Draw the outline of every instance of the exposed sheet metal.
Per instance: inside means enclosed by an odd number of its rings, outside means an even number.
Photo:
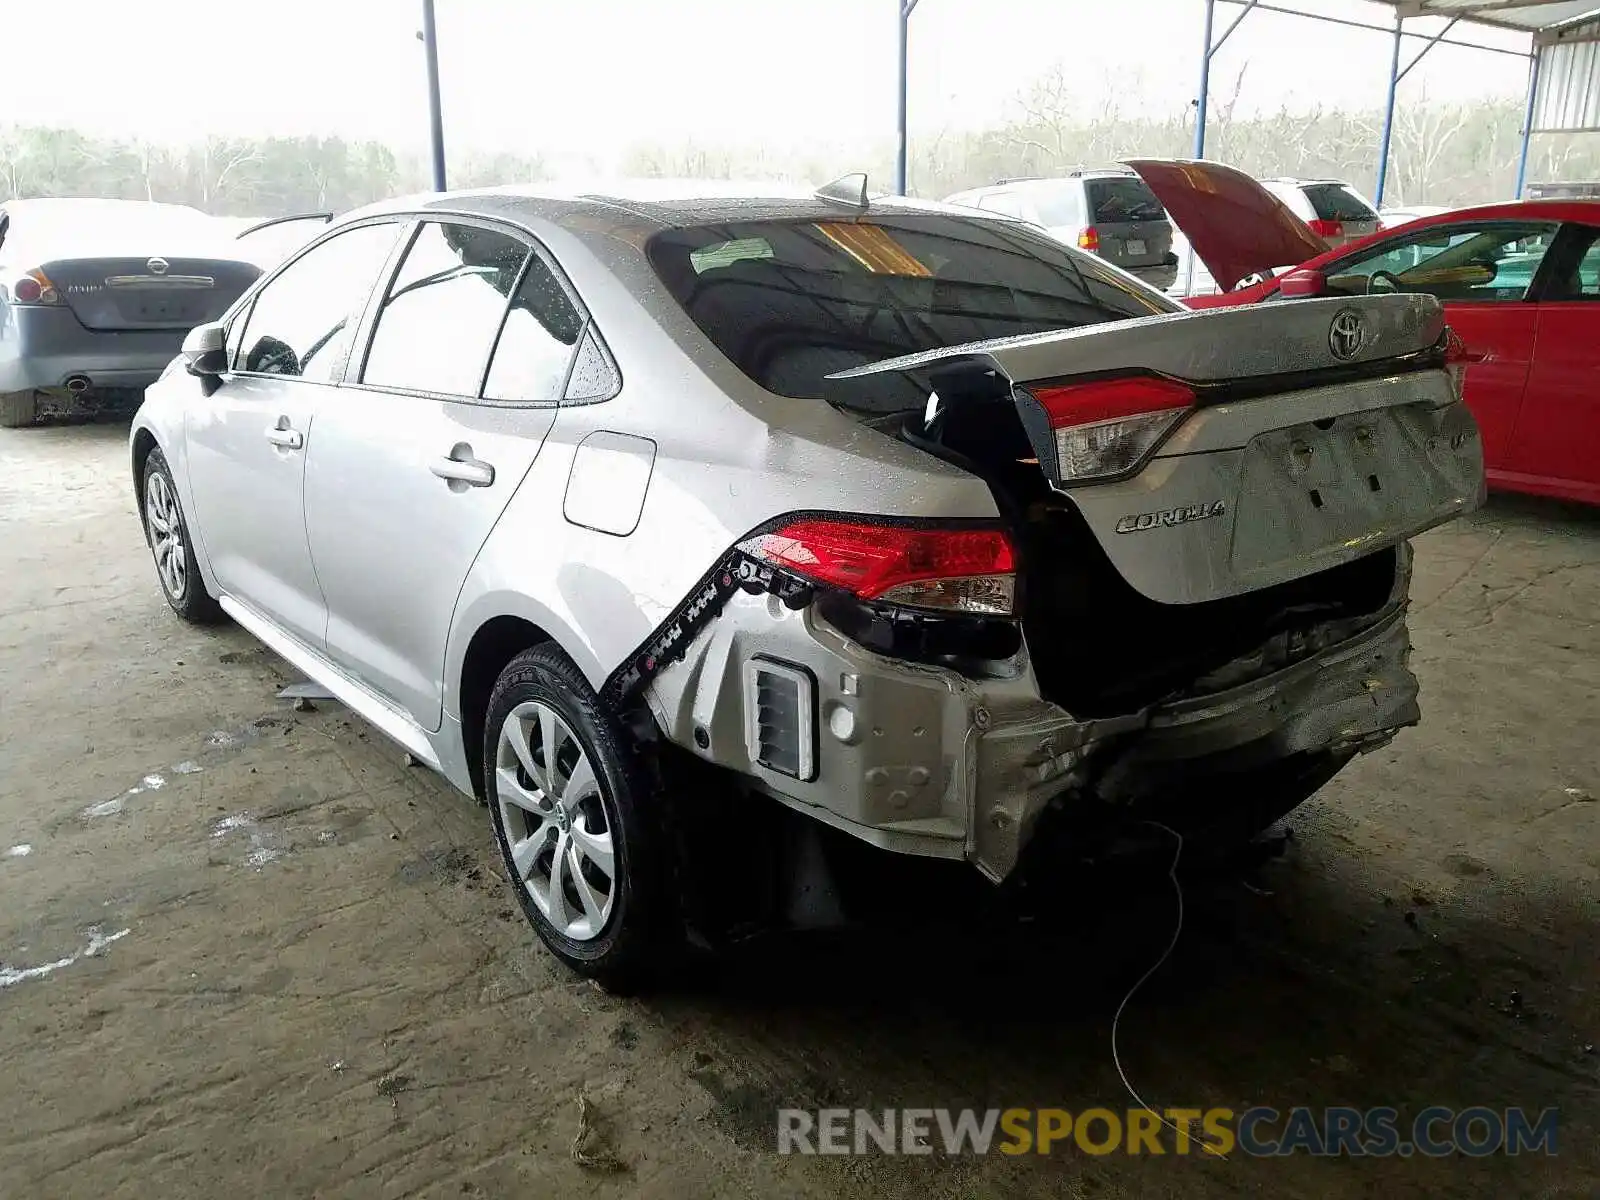
[[[1536,132],[1600,132],[1600,21],[1591,21],[1539,36],[1536,49],[1538,57],[1537,90],[1534,98],[1532,129]]]

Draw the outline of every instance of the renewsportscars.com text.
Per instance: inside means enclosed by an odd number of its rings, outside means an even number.
[[[864,1155],[869,1154],[1019,1155],[1060,1153],[1150,1155],[1344,1156],[1357,1157],[1556,1154],[1558,1111],[1478,1106],[1458,1109],[1434,1105],[1405,1118],[1395,1108],[1297,1107],[1281,1112],[1274,1108],[1169,1108],[1159,1114],[1149,1110],[1022,1108],[977,1110],[948,1108],[778,1110],[777,1147],[780,1154]]]

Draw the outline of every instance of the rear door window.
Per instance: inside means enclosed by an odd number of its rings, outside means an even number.
[[[262,287],[250,310],[239,340],[235,368],[243,372],[292,376],[318,382],[329,382],[341,376],[357,322],[399,237],[400,223],[391,221],[357,227],[338,233],[308,250]]]
[[[1175,303],[1029,226],[944,215],[909,214],[853,220],[752,222],[680,228],[658,233],[647,246],[650,260],[671,293],[714,345],[759,386],[785,396],[817,398],[866,412],[893,412],[922,406],[926,388],[906,375],[834,380],[828,375],[891,357],[980,340],[1065,329],[1180,310]],[[717,252],[738,243],[761,249],[736,256]]]
[[[1368,222],[1377,220],[1377,214],[1374,208],[1348,185],[1336,183],[1305,185],[1302,190],[1318,219],[1342,222]]]
[[[421,224],[384,299],[360,381],[369,386],[477,398],[491,349],[529,253],[528,246],[508,234],[474,225],[429,221]]]
[[[1166,212],[1158,199],[1142,180],[1130,178],[1092,179],[1086,181],[1085,187],[1092,213],[1091,224],[1122,224],[1166,220]]]

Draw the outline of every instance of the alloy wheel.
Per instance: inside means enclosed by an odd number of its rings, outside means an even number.
[[[167,478],[163,473],[152,473],[147,483],[146,508],[146,521],[154,557],[164,588],[173,600],[183,600],[187,586],[187,562],[183,526],[177,502]]]
[[[494,789],[515,872],[537,910],[558,933],[575,942],[589,941],[601,935],[613,910],[618,890],[613,839],[600,783],[588,755],[566,721],[546,702],[530,701],[517,705],[503,722],[497,744]]]

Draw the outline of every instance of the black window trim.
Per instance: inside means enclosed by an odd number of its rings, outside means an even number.
[[[256,280],[252,285],[219,320],[224,329],[224,345],[231,334],[234,321],[245,320],[248,333],[248,323],[260,294],[283,274],[319,247],[336,237],[359,228],[382,224],[403,225],[407,218],[406,214],[376,214],[369,217],[339,225],[301,248],[290,257]],[[329,380],[308,380],[300,376],[289,376],[267,372],[248,371],[238,368],[235,362],[229,362],[229,374],[233,376],[287,380],[291,379],[314,386],[339,386],[347,373],[354,349],[354,341],[341,366]],[[388,279],[388,261],[380,270],[380,277]],[[244,349],[242,340],[238,349]]]
[[[1550,249],[1543,259],[1527,298],[1530,302],[1542,304],[1568,304],[1593,305],[1600,301],[1600,293],[1565,297],[1547,295],[1559,270],[1578,267],[1590,249],[1600,245],[1600,227],[1573,221],[1561,221]]]
[[[620,391],[621,373],[590,312],[559,263],[532,231],[510,222],[467,211],[440,207],[399,214],[409,225],[368,300],[356,332],[356,338],[340,386],[358,390],[485,407],[534,409],[555,408],[567,403],[565,396],[585,336],[591,333],[617,376]],[[478,375],[476,396],[366,383],[363,378],[384,301],[414,241],[424,223],[465,224],[504,234],[521,243],[529,251],[509,295]],[[538,255],[580,318],[579,334],[571,346],[560,389],[553,400],[521,401],[486,398],[483,394],[516,289],[521,285],[534,255]],[[573,403],[587,405],[603,401],[590,400]]]

